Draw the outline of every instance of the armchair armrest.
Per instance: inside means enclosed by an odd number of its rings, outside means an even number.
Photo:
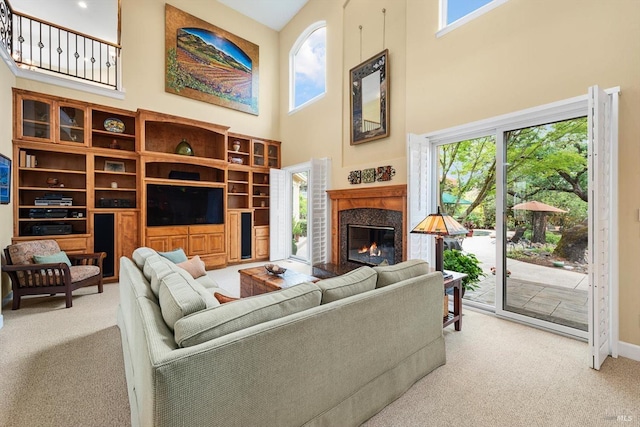
[[[87,253],[71,254],[67,254],[67,255],[72,263],[72,265],[96,265],[102,269],[102,262],[106,256],[106,252],[100,252],[96,253]]]
[[[60,263],[32,264],[12,265],[4,265],[0,268],[9,274],[10,278],[16,285],[21,287],[28,286],[54,286],[63,283],[71,283],[71,279],[69,267],[64,261]]]

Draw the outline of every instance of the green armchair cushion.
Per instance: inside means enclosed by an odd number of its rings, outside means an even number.
[[[63,262],[70,266],[72,265],[70,260],[67,255],[63,250],[59,252],[54,254],[48,255],[33,255],[34,261],[37,264],[62,263]]]

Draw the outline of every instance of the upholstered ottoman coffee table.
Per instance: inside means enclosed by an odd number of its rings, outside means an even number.
[[[275,275],[267,272],[265,268],[261,266],[239,270],[240,275],[241,293],[241,297],[245,297],[262,294],[268,292],[274,291],[293,286],[305,282],[316,282],[321,279],[288,269],[283,274]]]

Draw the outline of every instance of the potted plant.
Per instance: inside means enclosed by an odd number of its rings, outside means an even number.
[[[454,249],[449,249],[444,251],[443,264],[444,269],[466,274],[466,276],[462,281],[462,294],[464,295],[465,290],[474,290],[478,288],[477,283],[479,283],[481,278],[486,276],[481,267],[479,261],[474,254],[464,254],[462,251]]]

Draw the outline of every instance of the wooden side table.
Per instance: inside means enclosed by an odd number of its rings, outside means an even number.
[[[450,271],[446,271],[446,273],[451,274],[451,277],[444,280],[444,290],[446,294],[448,289],[453,289],[453,311],[449,311],[448,315],[443,318],[443,328],[455,322],[455,330],[460,332],[462,325],[462,280],[467,276],[466,274]]]
[[[283,274],[279,275],[274,275],[267,272],[263,266],[238,270],[240,274],[241,292],[241,298],[278,290],[296,285],[305,282],[318,282],[318,278],[294,271],[290,269]]]

